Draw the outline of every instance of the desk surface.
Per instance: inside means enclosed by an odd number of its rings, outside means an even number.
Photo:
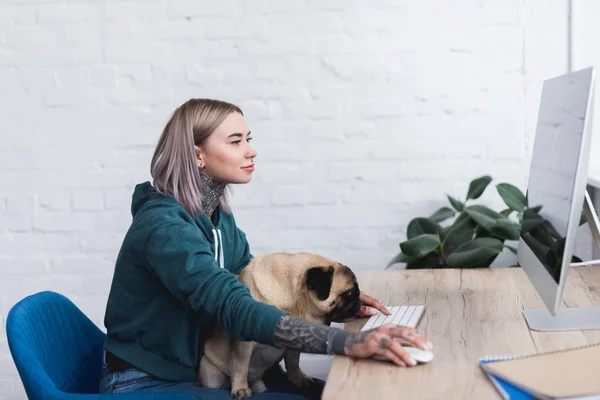
[[[523,308],[543,307],[543,304],[521,268],[490,268],[484,269],[456,269],[369,271],[360,276],[359,283],[362,290],[388,305],[427,305],[418,329],[435,345],[435,358],[431,363],[409,368],[397,367],[391,364],[369,360],[356,360],[346,357],[336,357],[333,362],[323,396],[325,400],[338,399],[490,399],[500,398],[479,367],[478,359],[485,356],[531,354],[568,348],[600,342],[600,331],[542,332],[530,331],[522,315]],[[600,267],[580,267],[570,269],[563,305],[584,307],[600,306]],[[367,319],[362,319],[346,324],[349,330],[359,330]]]

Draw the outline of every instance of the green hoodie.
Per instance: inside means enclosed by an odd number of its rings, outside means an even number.
[[[277,308],[254,300],[246,287],[239,282],[236,276],[252,258],[245,235],[236,225],[233,215],[216,208],[211,221],[205,213],[194,219],[176,199],[158,194],[149,182],[136,185],[131,208],[133,220],[117,257],[111,289],[108,298],[104,322],[107,330],[105,349],[140,369],[159,378],[178,381],[195,381],[198,363],[203,354],[204,345],[216,321],[235,339],[273,345],[275,326],[285,313]]]

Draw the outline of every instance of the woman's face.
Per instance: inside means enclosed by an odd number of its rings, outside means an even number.
[[[204,169],[210,177],[218,181],[229,184],[247,183],[251,181],[254,168],[254,159],[257,154],[250,144],[250,131],[242,115],[236,112],[230,114],[207,139],[201,147],[196,146],[197,163],[200,168],[204,167]]]

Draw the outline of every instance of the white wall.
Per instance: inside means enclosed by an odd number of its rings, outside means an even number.
[[[573,68],[575,70],[591,66],[596,66],[596,81],[594,121],[593,126],[592,147],[590,157],[590,172],[596,176],[600,175],[600,141],[597,137],[600,132],[600,91],[598,88],[600,85],[598,74],[600,65],[600,42],[598,39],[597,22],[600,15],[600,2],[592,0],[573,0],[573,28],[572,32],[573,42],[571,53]]]
[[[115,257],[130,220],[129,203],[134,184],[149,179],[149,161],[155,143],[172,110],[190,97],[212,97],[239,103],[254,134],[258,156],[254,182],[236,190],[236,216],[256,253],[281,250],[318,252],[345,263],[358,271],[383,267],[397,252],[410,218],[431,213],[446,202],[445,193],[464,198],[469,180],[483,174],[524,187],[542,79],[568,71],[567,1],[534,0],[380,1],[353,0],[169,1],[1,0],[0,7],[0,323],[14,303],[28,294],[47,289],[67,294],[100,328]],[[25,398],[2,331],[0,335],[0,398]],[[482,201],[501,207],[499,197],[492,187]]]
[[[594,110],[592,116],[592,138],[589,168],[589,175],[597,181],[600,177],[600,140],[598,136],[600,132],[600,84],[598,76],[600,72],[600,49],[596,23],[600,14],[600,2],[592,0],[572,0],[572,17],[571,62],[573,71],[595,65],[596,69],[595,96]],[[589,244],[591,258],[596,259],[600,256],[600,249],[592,249],[592,242],[587,225],[579,230],[583,231],[582,235]],[[591,192],[597,211],[600,206],[600,191],[594,188]]]

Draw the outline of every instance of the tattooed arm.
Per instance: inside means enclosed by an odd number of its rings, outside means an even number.
[[[283,347],[296,350],[307,353],[330,354],[344,355],[344,345],[349,332],[339,329],[330,327],[326,325],[320,325],[311,323],[303,319],[287,315],[280,319],[275,332],[275,345],[278,347]]]
[[[307,353],[346,355],[361,358],[369,358],[375,355],[382,355],[390,359],[399,365],[412,365],[416,364],[395,338],[400,338],[426,350],[431,349],[431,344],[415,330],[390,324],[366,331],[358,332],[351,332],[323,325],[314,324],[300,318],[287,315],[280,319],[275,332],[275,347],[287,348]]]

